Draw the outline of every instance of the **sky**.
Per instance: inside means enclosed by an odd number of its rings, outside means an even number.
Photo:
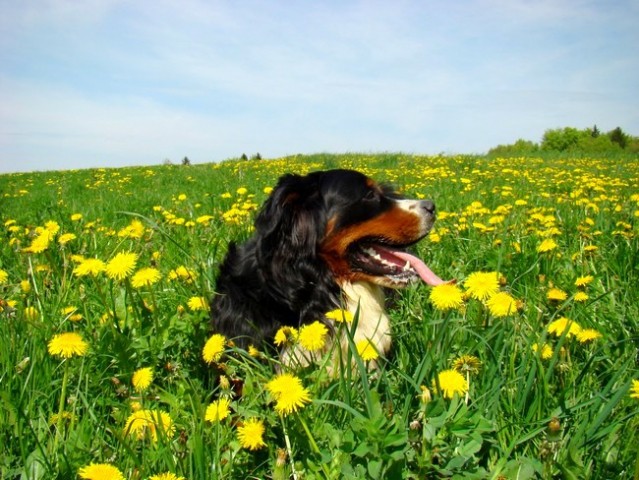
[[[154,0],[0,0],[0,172],[153,165],[189,158],[192,163],[214,162],[259,153],[265,159],[300,153],[399,152],[418,154],[482,153],[499,144],[511,143],[520,138],[539,142],[545,130],[569,126],[583,128],[595,125],[603,132],[619,126],[627,133],[639,136],[639,0],[395,0],[391,1],[315,0]]]

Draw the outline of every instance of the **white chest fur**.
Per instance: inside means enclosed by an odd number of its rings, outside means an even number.
[[[364,339],[370,340],[380,354],[384,354],[390,349],[391,343],[390,321],[385,309],[385,305],[383,289],[376,285],[366,282],[356,282],[342,284],[342,289],[346,302],[346,309],[354,315],[358,314],[358,321],[356,330],[354,333],[354,339],[355,343]]]

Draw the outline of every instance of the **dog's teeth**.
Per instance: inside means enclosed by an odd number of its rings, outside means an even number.
[[[409,261],[408,260],[403,268],[404,271],[408,271],[411,270],[411,266]]]

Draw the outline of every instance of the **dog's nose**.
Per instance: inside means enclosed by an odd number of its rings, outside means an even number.
[[[436,210],[436,207],[433,201],[429,200],[423,200],[421,201],[420,202],[420,207],[425,210],[429,212],[430,214],[434,214]]]

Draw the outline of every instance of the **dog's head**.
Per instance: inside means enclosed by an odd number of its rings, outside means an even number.
[[[337,283],[365,281],[388,287],[401,287],[420,277],[429,284],[436,284],[441,282],[422,261],[404,251],[428,234],[435,220],[435,204],[429,200],[412,200],[403,198],[388,187],[380,185],[361,173],[349,170],[331,170],[313,173],[303,176],[289,174],[281,178],[256,219],[257,246],[260,263],[278,263],[283,267],[293,265],[296,260],[323,260]]]

